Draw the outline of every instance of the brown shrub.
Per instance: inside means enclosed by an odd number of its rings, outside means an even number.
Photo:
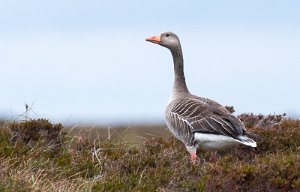
[[[235,110],[233,106],[225,106],[225,107],[230,113],[234,113],[235,111]]]
[[[49,120],[45,119],[34,119],[32,120],[28,120],[19,122],[15,122],[11,124],[9,126],[12,132],[12,135],[10,141],[13,143],[19,142],[31,145],[31,146],[36,144],[39,141],[45,145],[49,145],[53,147],[53,149],[59,148],[62,143],[64,134],[63,130],[63,126],[59,123],[60,124],[51,124]]]
[[[246,127],[258,128],[269,128],[282,122],[282,121],[286,115],[287,114],[283,114],[275,115],[277,114],[271,115],[261,115],[263,114],[256,115],[252,113],[244,113],[238,116],[242,122],[243,122]]]

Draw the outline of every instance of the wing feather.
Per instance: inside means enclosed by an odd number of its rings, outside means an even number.
[[[245,128],[242,122],[236,117],[229,113],[226,109],[216,102],[207,99],[201,98],[186,98],[182,99],[179,99],[172,103],[169,113],[172,117],[174,123],[173,127],[180,127],[185,129],[179,131],[187,133],[194,132],[199,132],[217,134],[228,136],[236,138],[241,135],[245,132]]]

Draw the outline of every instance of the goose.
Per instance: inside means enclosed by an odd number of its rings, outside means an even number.
[[[191,157],[191,161],[194,162],[198,159],[196,152],[198,148],[205,151],[211,151],[215,153],[220,150],[226,149],[238,144],[243,144],[247,146],[253,147],[257,146],[256,142],[247,136],[249,134],[240,119],[230,113],[227,109],[217,102],[207,98],[197,96],[190,93],[186,84],[184,72],[184,63],[181,45],[178,37],[175,33],[169,32],[165,32],[156,36],[152,36],[145,39],[148,41],[160,45],[170,50],[173,58],[174,70],[175,75],[172,94],[165,111],[165,118],[167,126],[173,135],[184,144]]]

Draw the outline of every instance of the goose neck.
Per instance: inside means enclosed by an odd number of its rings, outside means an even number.
[[[186,83],[185,79],[184,70],[184,63],[182,51],[180,45],[178,48],[171,50],[172,55],[173,59],[174,67],[174,73],[175,75],[173,89],[173,94],[182,94],[189,93]]]

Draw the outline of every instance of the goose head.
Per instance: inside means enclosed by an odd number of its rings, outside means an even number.
[[[171,50],[175,49],[176,48],[180,47],[180,42],[178,37],[175,33],[169,32],[165,32],[158,35],[154,36],[153,36],[146,38],[146,41],[152,42],[153,43],[158,44]]]

